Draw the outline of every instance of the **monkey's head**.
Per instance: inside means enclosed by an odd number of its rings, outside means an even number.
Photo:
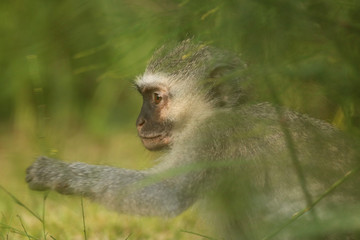
[[[154,53],[143,75],[137,78],[134,84],[143,97],[143,104],[136,123],[139,137],[144,145],[148,150],[159,150],[170,147],[177,137],[178,133],[185,131],[187,126],[201,122],[202,119],[212,113],[214,109],[219,107],[226,108],[233,107],[244,101],[243,86],[244,79],[239,78],[239,72],[244,70],[245,66],[236,55],[202,44],[195,44],[190,40],[186,40],[175,46],[167,45],[162,47]]]

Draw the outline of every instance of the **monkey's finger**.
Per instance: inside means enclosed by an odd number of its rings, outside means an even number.
[[[30,169],[29,171],[29,167],[26,171],[27,174],[25,180],[28,184],[29,183],[33,180],[33,178],[29,173]]]
[[[50,188],[45,185],[36,181],[35,180],[35,179],[30,176],[26,176],[26,180],[30,189],[33,190],[40,191],[44,191],[49,189]]]
[[[28,167],[26,170],[26,174],[28,175],[30,173],[32,166]]]
[[[33,190],[42,191],[49,189],[46,185],[41,182],[34,171],[34,166],[32,165],[26,169],[26,175],[25,180],[28,184],[29,188]]]

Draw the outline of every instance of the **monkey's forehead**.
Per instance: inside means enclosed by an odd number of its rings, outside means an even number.
[[[148,88],[163,87],[170,86],[170,77],[164,74],[144,74],[144,75],[137,77],[134,83],[135,85],[138,89],[142,89],[146,87]]]
[[[163,73],[155,73],[157,74],[149,73],[145,73],[144,75],[137,77],[135,81],[134,80],[134,85],[141,94],[147,91],[162,91],[167,93],[167,95],[172,97],[181,96],[192,94],[192,89],[196,89],[194,86],[194,82],[184,77],[180,79],[175,76],[170,76]]]

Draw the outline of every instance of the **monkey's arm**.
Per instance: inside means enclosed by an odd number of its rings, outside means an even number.
[[[185,188],[186,184],[181,181],[188,181],[188,178],[184,177],[176,178],[166,178],[162,180],[154,180],[155,175],[145,171],[140,171],[117,168],[106,166],[89,165],[84,163],[68,163],[44,157],[40,157],[34,164],[27,169],[27,175],[26,180],[32,190],[54,190],[64,194],[82,195],[116,210],[126,213],[140,215],[172,217],[179,214],[191,205],[195,199],[189,195],[191,191]]]

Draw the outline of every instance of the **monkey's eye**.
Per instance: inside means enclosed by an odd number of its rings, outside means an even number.
[[[153,93],[153,100],[155,104],[159,104],[162,100],[162,97],[157,93]]]

